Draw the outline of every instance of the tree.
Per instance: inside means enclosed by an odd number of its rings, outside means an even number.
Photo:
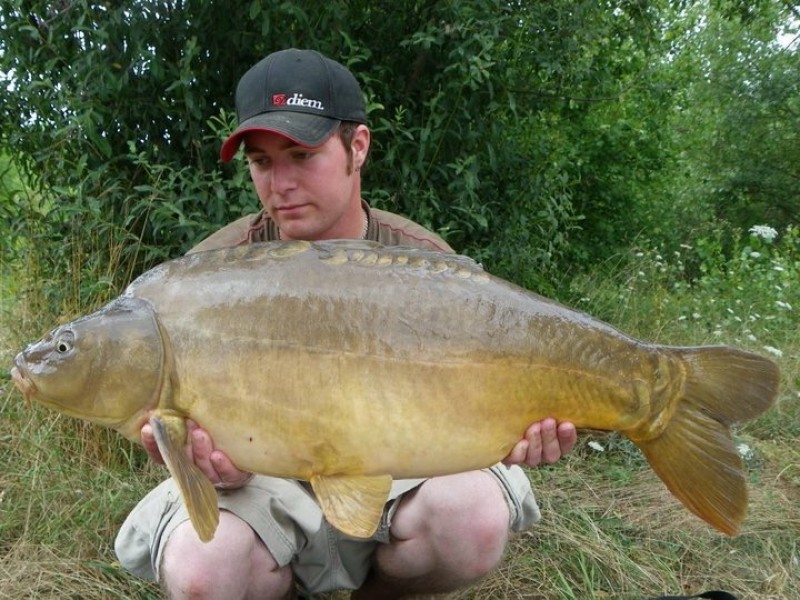
[[[705,210],[715,221],[727,221],[736,229],[747,231],[752,225],[767,224],[780,229],[797,222],[800,212],[800,94],[800,55],[797,44],[787,47],[777,43],[781,33],[798,29],[798,19],[792,17],[792,3],[776,2],[743,3],[719,0],[686,12],[687,33],[676,45],[676,56],[672,66],[677,76],[682,78],[681,95],[672,123],[680,144],[680,156],[676,166],[676,193],[701,213]]]
[[[258,208],[242,165],[221,166],[217,157],[219,143],[233,125],[234,88],[243,71],[272,50],[291,46],[316,48],[353,68],[368,98],[375,143],[365,182],[368,199],[376,206],[396,210],[442,232],[454,246],[484,262],[492,270],[530,287],[544,288],[568,268],[587,268],[621,249],[672,210],[676,187],[662,174],[674,164],[678,146],[671,127],[686,127],[672,108],[676,99],[703,97],[690,78],[708,48],[685,41],[686,59],[676,60],[674,37],[694,35],[688,23],[699,14],[679,3],[620,0],[589,1],[401,0],[390,2],[301,0],[287,3],[144,0],[117,2],[6,0],[0,6],[0,20],[5,30],[0,67],[7,93],[0,97],[3,143],[41,200],[29,215],[19,215],[14,232],[47,240],[37,248],[54,253],[52,265],[86,255],[87,231],[99,261],[114,265],[110,290],[119,289],[135,272],[184,251],[222,223]],[[684,168],[701,172],[699,155],[688,158]],[[765,15],[779,4],[773,0],[760,3]],[[23,225],[38,219],[43,225],[26,233]]]
[[[2,66],[10,93],[3,97],[5,142],[39,191],[53,197],[49,218],[62,226],[65,239],[76,229],[107,230],[110,238],[140,239],[141,245],[130,253],[138,269],[184,250],[221,223],[256,207],[240,167],[220,168],[216,156],[219,139],[231,125],[234,85],[244,69],[277,47],[312,46],[354,68],[369,98],[376,143],[367,186],[374,204],[401,211],[441,231],[457,246],[504,267],[506,252],[493,250],[513,236],[527,232],[526,244],[544,247],[526,267],[529,279],[537,269],[555,264],[578,217],[572,205],[573,144],[595,117],[583,121],[595,99],[618,93],[616,77],[628,78],[642,66],[622,58],[644,38],[636,32],[652,30],[652,15],[632,3],[456,1],[448,2],[295,2],[276,5],[239,0],[227,3],[145,1],[113,3],[68,1],[57,3],[18,0],[4,3],[0,17],[10,34],[4,39]],[[579,117],[568,138],[544,128],[569,124]],[[592,168],[592,158],[582,165],[577,176]]]

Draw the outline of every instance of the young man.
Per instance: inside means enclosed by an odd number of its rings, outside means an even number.
[[[444,592],[469,584],[493,569],[500,561],[510,532],[526,529],[540,518],[527,477],[517,464],[534,465],[553,462],[572,448],[577,438],[573,425],[548,419],[531,425],[504,463],[485,470],[423,480],[395,481],[379,532],[369,540],[350,539],[327,524],[307,484],[240,472],[222,452],[215,450],[208,433],[191,423],[188,452],[219,490],[220,524],[214,539],[205,545],[197,538],[171,479],[161,484],[137,505],[122,527],[114,546],[122,564],[137,575],[160,580],[171,598],[292,598],[296,584],[309,593],[353,588],[353,598],[394,598],[416,593]],[[361,170],[368,156],[370,138],[363,96],[356,80],[345,67],[313,51],[292,49],[273,53],[250,69],[239,82],[236,97],[239,126],[221,147],[221,159],[228,162],[243,143],[250,174],[264,210],[230,224],[198,245],[193,251],[271,240],[355,238],[453,252],[440,237],[403,217],[369,207],[361,198]],[[141,432],[144,446],[155,460],[160,460],[148,425]]]

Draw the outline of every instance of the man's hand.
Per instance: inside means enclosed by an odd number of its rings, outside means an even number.
[[[502,462],[507,465],[524,464],[530,467],[554,463],[573,449],[577,441],[577,432],[575,426],[568,422],[557,423],[555,419],[547,418],[530,426],[527,430],[523,439],[517,443],[510,453]]]
[[[191,420],[187,420],[187,442],[186,449],[187,455],[209,479],[217,489],[235,489],[243,486],[253,477],[252,473],[241,471],[235,467],[225,453],[214,448],[213,443],[208,433]],[[160,464],[165,464],[157,445],[150,424],[145,424],[141,431],[141,441],[146,451],[152,460]]]

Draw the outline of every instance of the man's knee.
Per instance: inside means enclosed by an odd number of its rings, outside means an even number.
[[[509,511],[501,490],[497,486],[497,482],[487,476],[486,493],[468,503],[462,516],[461,523],[453,525],[461,527],[462,542],[467,549],[473,549],[465,566],[470,571],[463,574],[470,579],[479,579],[497,567],[503,556],[509,537]]]
[[[440,558],[447,562],[448,556],[464,570],[463,575],[469,579],[477,579],[495,568],[502,558],[509,536],[509,509],[500,485],[490,473],[476,472],[432,479],[424,484],[413,501],[419,503],[415,512],[420,520],[419,531],[425,530],[433,546],[438,547]]]
[[[484,471],[475,471],[461,474],[429,480],[432,494],[427,498],[428,505],[425,510],[435,511],[440,522],[448,523],[474,531],[475,535],[481,536],[485,535],[506,537],[509,526],[509,509],[500,485],[492,475]]]
[[[265,598],[282,598],[291,590],[293,582],[289,567],[280,567],[249,525],[231,513],[222,511],[220,515],[220,523],[214,538],[208,543],[200,542],[190,522],[186,521],[174,530],[165,546],[160,572],[162,584],[171,598],[244,598],[256,593]]]

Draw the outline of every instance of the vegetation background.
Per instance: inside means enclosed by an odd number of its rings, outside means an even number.
[[[53,326],[95,308],[118,293],[139,272],[181,253],[226,222],[259,208],[242,162],[220,165],[218,146],[235,122],[233,93],[240,74],[270,51],[290,46],[316,48],[352,67],[368,97],[374,146],[365,176],[365,196],[375,206],[400,212],[440,232],[453,246],[483,262],[487,270],[591,313],[642,339],[671,344],[727,343],[768,354],[782,365],[783,389],[775,410],[737,432],[752,481],[751,510],[741,536],[722,539],[679,507],[632,448],[618,437],[583,436],[578,450],[557,465],[530,472],[546,518],[536,530],[517,539],[498,574],[452,598],[600,599],[725,589],[750,599],[800,598],[800,341],[797,312],[800,308],[800,8],[790,0],[526,0],[260,1],[148,0],[0,0],[0,363],[9,365],[15,352]],[[110,544],[125,513],[164,473],[118,435],[24,404],[5,374],[0,378],[0,598],[157,598],[158,589],[127,575],[116,562]]]

